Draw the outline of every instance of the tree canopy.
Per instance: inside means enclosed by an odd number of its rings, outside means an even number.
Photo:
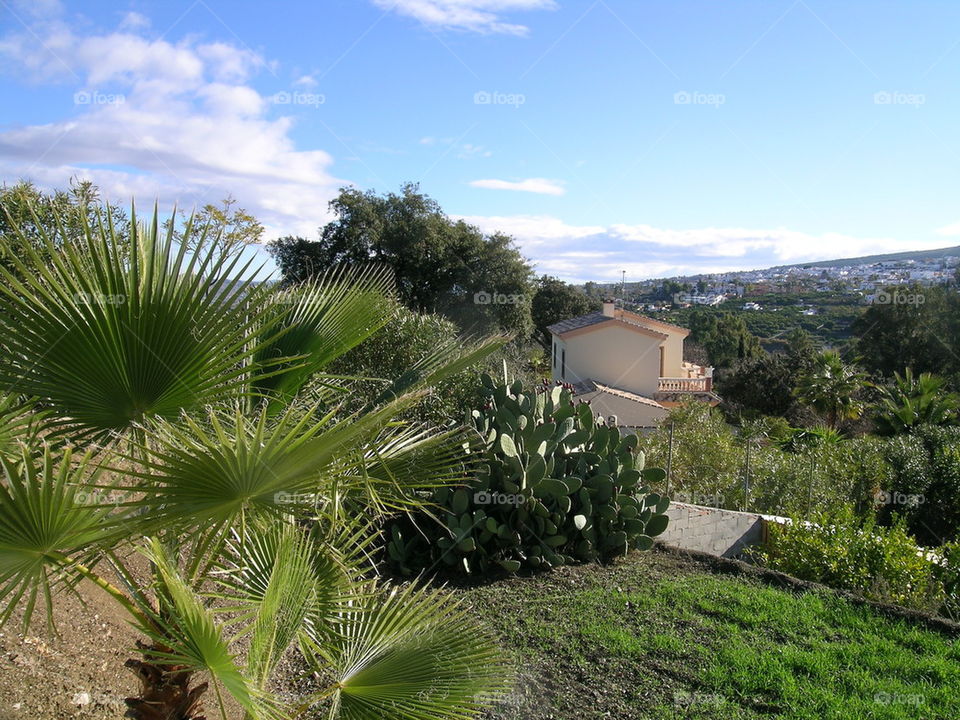
[[[509,236],[498,233],[487,235],[474,226],[447,216],[436,201],[420,191],[418,184],[406,183],[398,193],[382,194],[345,187],[329,205],[335,219],[321,228],[318,241],[289,236],[270,242],[268,249],[279,266],[285,283],[290,284],[310,278],[337,264],[383,263],[393,271],[400,301],[417,312],[439,312],[458,323],[464,330],[476,332],[504,331],[528,337],[532,328],[530,309],[533,291],[532,270]]]
[[[550,345],[550,337],[547,327],[562,320],[596,311],[601,308],[601,301],[595,297],[591,297],[579,289],[557,278],[544,275],[537,280],[536,291],[533,297],[531,312],[536,339],[546,346]]]
[[[936,286],[904,286],[886,291],[886,296],[892,302],[872,304],[853,325],[853,332],[857,336],[856,350],[863,366],[870,371],[888,378],[908,367],[917,373],[928,372],[946,376],[956,388],[960,373],[960,296],[952,289]]]
[[[717,313],[700,309],[690,316],[691,337],[705,348],[714,367],[719,369],[732,367],[737,361],[762,356],[763,350],[759,341],[747,328],[742,318],[727,312]]]

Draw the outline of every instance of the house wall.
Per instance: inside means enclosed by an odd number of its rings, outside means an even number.
[[[649,397],[657,392],[660,367],[660,340],[627,328],[610,323],[606,326],[562,340],[554,339],[566,352],[566,381],[574,383],[589,379],[608,385]],[[558,349],[558,366],[554,372],[554,378],[559,380],[559,353]]]
[[[681,334],[670,332],[667,340],[663,342],[664,348],[664,368],[663,377],[683,377],[682,363],[683,359],[683,345],[684,339]]]
[[[563,352],[566,347],[566,343],[557,336],[553,336],[553,351],[551,357],[552,379],[555,381],[565,381],[562,375],[562,366]]]

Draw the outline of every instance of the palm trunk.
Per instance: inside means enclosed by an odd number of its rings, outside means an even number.
[[[157,653],[165,653],[169,650],[161,646],[145,644],[137,640],[138,648],[143,652],[144,660],[130,659],[124,664],[139,677],[141,685],[140,697],[126,698],[125,702],[128,707],[125,716],[134,720],[206,720],[202,712],[201,696],[209,688],[206,682],[190,687],[194,672],[179,665],[168,664],[157,658]]]

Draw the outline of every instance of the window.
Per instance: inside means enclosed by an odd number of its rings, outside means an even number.
[[[565,362],[565,349],[561,349],[561,380],[565,380],[566,369]]]
[[[554,338],[552,349],[553,349],[552,360],[552,366],[555,370],[557,365],[557,342]]]

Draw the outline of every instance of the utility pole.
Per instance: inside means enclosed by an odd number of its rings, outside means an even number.
[[[668,453],[666,467],[666,490],[665,494],[669,497],[672,477],[672,460],[674,436],[674,424],[671,420],[669,428]]]

